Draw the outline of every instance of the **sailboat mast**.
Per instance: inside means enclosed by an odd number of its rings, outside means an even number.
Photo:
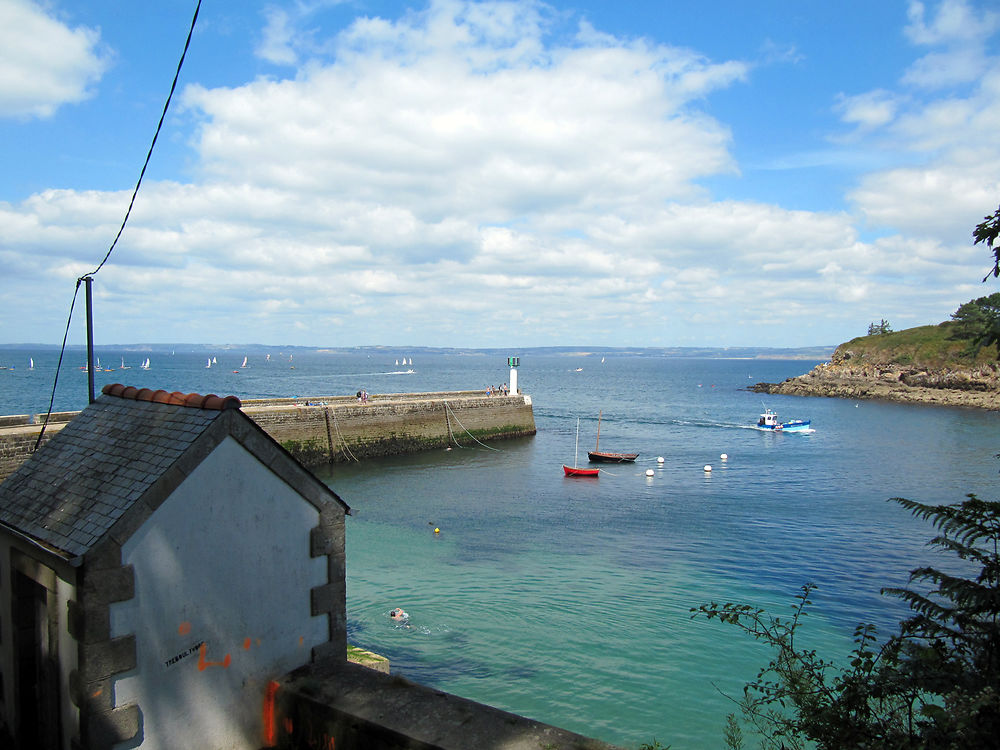
[[[577,431],[576,438],[576,445],[574,463],[574,468],[578,468],[578,455],[579,433],[579,429],[580,421],[578,417]]]

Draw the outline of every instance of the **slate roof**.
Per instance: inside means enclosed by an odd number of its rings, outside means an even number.
[[[111,528],[159,482],[173,472],[175,483],[181,481],[225,435],[217,435],[199,452],[196,445],[219,420],[225,421],[223,432],[228,435],[234,428],[233,419],[238,419],[240,432],[253,433],[259,453],[261,446],[274,453],[266,462],[275,471],[275,465],[288,461],[293,472],[311,476],[239,410],[241,403],[235,396],[223,397],[129,388],[119,384],[104,387],[101,396],[78,415],[0,485],[0,522],[31,538],[68,559],[79,558],[108,533]],[[313,478],[323,488],[307,487],[313,496],[320,494],[344,503],[331,491]],[[295,484],[302,485],[302,477],[297,475]]]

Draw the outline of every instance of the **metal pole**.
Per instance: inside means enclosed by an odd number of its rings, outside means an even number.
[[[94,357],[92,291],[92,277],[84,276],[85,288],[87,328],[87,361],[89,397],[89,403],[95,402]]]

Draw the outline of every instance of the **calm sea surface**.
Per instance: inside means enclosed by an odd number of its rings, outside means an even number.
[[[676,749],[721,747],[726,714],[734,709],[723,693],[737,695],[769,655],[733,628],[691,619],[689,609],[713,600],[755,603],[785,615],[801,585],[818,584],[806,631],[810,644],[832,659],[848,653],[855,624],[872,621],[887,635],[906,610],[878,593],[881,586],[905,584],[910,568],[939,560],[925,545],[932,530],[886,499],[898,495],[929,503],[955,503],[971,492],[997,499],[1000,416],[994,413],[829,399],[763,396],[743,390],[756,381],[775,382],[810,370],[814,362],[679,359],[521,355],[518,384],[532,397],[538,435],[483,447],[459,435],[462,448],[335,466],[321,476],[355,511],[347,525],[349,639],[389,657],[394,671],[419,682],[628,747],[657,740]],[[151,370],[136,369],[144,354],[99,349],[103,364],[118,368],[122,357],[133,369],[97,374],[97,381],[242,397],[309,396],[486,388],[509,379],[503,356],[414,355],[413,374],[394,364],[406,351],[381,355],[280,353],[250,355],[250,368],[240,369],[244,351],[218,351],[216,366],[207,369],[202,353],[151,353]],[[0,414],[45,412],[57,355],[0,350],[0,386]],[[581,465],[596,438],[598,412],[603,410],[601,447],[642,454],[635,465],[609,466],[598,480],[566,479],[560,466],[573,460],[579,418]],[[55,409],[79,409],[86,404],[86,376],[72,354],[60,376]],[[775,435],[753,429],[763,402],[785,418],[811,418],[814,432]],[[395,628],[386,615],[396,605],[409,611],[411,628]]]

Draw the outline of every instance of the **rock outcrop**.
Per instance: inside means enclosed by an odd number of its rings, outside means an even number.
[[[821,396],[854,399],[877,399],[901,402],[966,407],[1000,411],[1000,366],[997,362],[979,363],[966,367],[931,369],[884,360],[877,352],[853,349],[850,342],[838,347],[830,362],[819,365],[809,372],[776,384],[760,383],[751,387],[753,391],[788,395]]]

